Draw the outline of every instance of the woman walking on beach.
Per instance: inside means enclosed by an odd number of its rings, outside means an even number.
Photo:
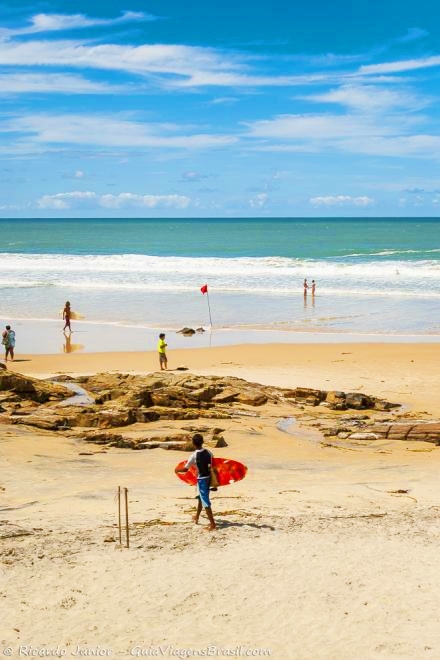
[[[5,348],[5,361],[9,360],[8,359],[8,354],[12,362],[14,359],[15,337],[15,331],[11,329],[10,325],[7,325],[2,335],[2,342]]]

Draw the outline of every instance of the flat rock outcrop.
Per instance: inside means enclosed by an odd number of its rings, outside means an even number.
[[[287,390],[286,396],[296,402],[316,406],[324,402],[331,410],[346,410],[350,409],[357,410],[363,410],[372,409],[384,411],[399,407],[399,404],[391,403],[382,399],[356,392],[346,393],[342,391],[328,391],[298,387],[292,390]]]
[[[41,403],[63,399],[71,396],[71,392],[63,386],[34,378],[24,376],[4,368],[0,370],[0,393],[8,393],[1,396],[1,400],[5,402],[14,400],[12,395],[17,395],[14,402],[18,401],[22,398]]]
[[[199,376],[190,373],[160,372],[142,376],[114,373],[104,373],[76,378],[58,376],[55,382],[28,378],[1,368],[0,373],[0,423],[23,424],[46,430],[69,433],[88,442],[111,446],[138,449],[161,447],[171,449],[189,449],[192,432],[204,433],[207,444],[215,447],[227,445],[221,430],[214,422],[242,416],[257,416],[269,406],[273,417],[274,406],[278,406],[282,417],[287,409],[292,417],[304,417],[301,422],[307,424],[306,412],[315,410],[313,426],[318,426],[324,436],[362,442],[384,439],[423,440],[440,445],[440,422],[398,421],[394,418],[379,420],[379,411],[389,411],[400,405],[358,392],[329,391],[307,388],[278,388],[249,382],[235,377]],[[154,429],[148,430],[149,423],[167,420],[194,421],[193,425],[161,433]],[[340,414],[349,409],[352,413]],[[369,411],[363,415],[357,411]]]
[[[75,429],[75,436],[87,442],[112,447],[138,449],[138,450],[160,448],[187,451],[193,450],[191,440],[194,433],[198,432],[204,436],[205,446],[215,448],[226,447],[227,443],[222,434],[224,429],[199,425],[194,426],[187,426],[183,429],[160,431],[156,429],[149,430],[144,428],[124,433],[119,433],[115,431],[88,430],[82,431]]]
[[[370,431],[380,438],[393,440],[420,441],[429,442],[440,446],[440,422],[425,422],[421,423],[401,422],[389,424],[374,424],[370,427]]]
[[[367,416],[354,416],[347,419],[339,418],[327,426],[323,423],[319,425],[325,438],[335,441],[341,440],[353,443],[367,444],[379,440],[428,442],[440,446],[440,422],[424,420],[405,421],[392,419],[377,421]]]

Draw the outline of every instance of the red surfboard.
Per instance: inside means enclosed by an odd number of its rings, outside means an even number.
[[[212,463],[213,467],[216,471],[218,480],[218,486],[224,486],[242,480],[245,476],[247,472],[247,467],[243,464],[237,461],[230,459],[220,458],[214,457]],[[179,473],[176,471],[185,468],[186,460],[179,462],[175,469],[177,475],[181,480],[190,485],[196,485],[197,481],[197,471],[195,466],[191,466],[187,472]]]

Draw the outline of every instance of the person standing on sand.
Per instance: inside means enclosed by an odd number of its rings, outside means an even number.
[[[11,329],[11,325],[6,325],[5,330],[2,335],[2,342],[5,347],[5,361],[8,361],[8,354],[13,362],[14,358],[15,338],[15,331]]]
[[[211,468],[213,456],[211,452],[203,447],[203,436],[197,432],[192,438],[192,443],[195,450],[191,455],[187,461],[184,468],[180,469],[178,472],[186,473],[193,464],[197,469],[197,491],[198,503],[196,513],[193,517],[194,522],[198,524],[199,519],[202,509],[205,508],[209,523],[207,530],[212,531],[216,529],[216,526],[213,515],[209,495],[211,476]]]
[[[307,295],[308,285],[307,280],[305,277],[303,285],[304,291],[304,297],[308,296]]]
[[[311,291],[313,297],[315,294],[316,287],[316,283],[315,280],[312,280]]]
[[[63,320],[65,321],[65,325],[63,329],[63,333],[68,327],[69,331],[71,331],[71,327],[70,323],[71,317],[71,309],[70,302],[66,300],[65,306],[63,310]]]
[[[159,335],[158,348],[160,368],[162,370],[167,370],[167,361],[166,350],[167,344],[165,341],[165,335],[166,334],[162,333]]]

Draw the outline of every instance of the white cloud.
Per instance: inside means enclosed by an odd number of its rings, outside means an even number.
[[[22,42],[0,42],[0,64],[12,66],[69,66],[74,67],[126,71],[137,73],[159,73],[191,76],[193,71],[222,71],[232,69],[233,64],[223,59],[212,49],[168,44],[159,44],[135,46],[113,44],[91,45],[75,40],[41,41]]]
[[[419,109],[425,106],[426,102],[419,99],[413,94],[403,90],[397,89],[387,89],[377,85],[355,85],[343,85],[336,89],[331,90],[325,93],[305,97],[306,100],[321,103],[326,103],[339,104],[347,107],[357,112],[367,113],[376,112],[382,112],[398,108],[406,110],[404,111]]]
[[[198,182],[205,178],[205,175],[200,174],[199,172],[193,171],[187,171],[182,173],[181,178],[183,181],[188,182]]]
[[[83,178],[84,176],[84,172],[81,170],[77,170],[74,175],[74,178]]]
[[[0,135],[10,135],[12,143],[1,148],[4,153],[11,153],[19,147],[18,153],[31,152],[36,149],[73,145],[86,145],[90,148],[167,149],[199,150],[227,147],[247,138],[250,148],[261,151],[310,152],[334,151],[369,155],[402,156],[437,158],[440,147],[440,136],[415,132],[415,127],[424,119],[416,115],[399,113],[375,114],[345,113],[347,114],[319,114],[286,115],[247,124],[247,131],[240,136],[193,132],[194,128],[171,124],[136,121],[126,115],[34,114],[6,118],[0,122]],[[195,180],[197,173],[186,172],[182,175],[185,180]]]
[[[335,196],[321,196],[310,198],[309,202],[316,206],[329,206],[348,205],[352,205],[360,207],[370,205],[374,203],[374,199],[366,196],[361,196],[355,197],[344,195],[339,195]]]
[[[210,105],[230,105],[236,103],[239,99],[236,97],[218,97],[211,99],[209,102]]]
[[[37,202],[38,208],[53,209],[65,209],[72,208],[75,204],[94,201],[98,198],[95,192],[84,192],[74,191],[76,192],[60,193],[49,195],[43,195]]]
[[[13,133],[18,132],[25,135],[32,142],[51,144],[81,144],[110,147],[135,147],[201,149],[220,147],[236,142],[237,138],[229,136],[207,134],[178,134],[186,129],[175,125],[132,121],[112,116],[68,114],[60,115],[40,114],[36,115],[27,115],[5,121],[0,126],[0,133]]]
[[[30,34],[45,32],[62,31],[74,29],[98,26],[110,26],[128,22],[138,21],[155,20],[153,16],[140,12],[125,11],[120,16],[113,19],[89,18],[83,14],[48,14],[42,13],[32,16],[30,20],[30,25],[24,28],[10,29],[4,29],[0,30],[0,37],[9,38],[16,36]]]
[[[259,193],[249,200],[249,205],[253,208],[263,208],[266,204],[268,201],[268,195],[265,193]]]
[[[408,156],[416,158],[430,158],[438,159],[440,147],[440,136],[428,135],[399,136],[395,137],[354,136],[341,139],[324,139],[314,140],[312,137],[301,142],[290,144],[275,144],[261,143],[253,147],[253,150],[265,152],[319,153],[324,151],[359,154],[371,156],[404,157]]]
[[[192,200],[188,197],[173,194],[169,195],[143,195],[132,193],[120,193],[116,195],[108,194],[100,195],[94,192],[87,192],[75,191],[42,196],[37,202],[38,207],[42,209],[64,210],[85,206],[94,208],[99,207],[110,209],[133,208],[143,208],[170,207],[178,209],[183,209],[188,207]]]
[[[273,75],[261,76],[251,75],[249,71],[249,58],[209,48],[172,44],[147,44],[138,46],[114,44],[91,44],[78,40],[71,40],[0,41],[0,65],[37,67],[69,67],[123,72],[148,76],[168,87],[221,86],[287,86],[328,80],[328,74],[287,76]]]
[[[249,131],[248,136],[260,138],[276,138],[286,140],[295,139],[301,141],[384,135],[394,135],[398,130],[395,118],[388,116],[387,120],[377,121],[375,116],[352,114],[347,113],[342,115],[320,113],[319,114],[282,115],[270,120],[263,120],[247,124]],[[398,116],[400,131],[403,125],[409,125],[414,121],[410,117]]]
[[[396,157],[407,156],[426,158],[437,158],[440,146],[440,136],[420,131],[420,127],[426,120],[425,116],[415,113],[407,113],[403,111],[384,111],[374,112],[347,112],[343,114],[322,113],[295,115],[282,115],[266,120],[262,120],[245,124],[249,130],[244,137],[259,140],[252,148],[259,151],[310,152],[335,151],[339,152]]]
[[[249,55],[217,50],[213,48],[158,43],[137,45],[112,43],[97,44],[78,38],[59,40],[32,39],[25,41],[16,37],[49,32],[54,32],[98,26],[111,26],[132,21],[156,20],[154,16],[141,12],[126,11],[121,16],[111,19],[91,18],[83,14],[36,14],[30,20],[30,25],[23,28],[0,30],[0,65],[38,67],[70,67],[124,72],[152,77],[157,82],[169,87],[189,88],[199,86],[240,87],[290,86],[321,83],[379,74],[394,73],[440,65],[440,56],[360,66],[355,72],[330,72],[329,67],[347,66],[359,59],[359,55],[342,57],[329,54],[317,57],[299,58],[304,69],[304,59],[309,66],[324,66],[324,72],[304,73],[297,75],[254,75],[250,68],[250,63],[257,60]],[[220,97],[210,103],[230,103],[234,101],[234,97]],[[422,31],[408,31],[408,39],[416,38]]]
[[[0,74],[0,95],[26,93],[50,93],[54,94],[58,93],[75,94],[111,94],[119,92],[126,89],[121,86],[111,85],[105,83],[90,81],[80,76],[69,74],[52,74],[48,73],[36,74],[29,73],[5,74]]]
[[[375,155],[395,157],[401,157],[408,156],[426,158],[438,158],[438,154],[440,149],[440,136],[427,134],[416,134],[407,136],[370,137],[369,139],[349,140],[338,146],[343,150],[355,153],[361,153],[367,155]]]
[[[168,195],[142,195],[130,193],[121,193],[117,195],[106,194],[108,195],[102,195],[99,202],[101,206],[108,208],[139,207],[153,208],[160,207],[171,207],[181,209],[187,208],[192,200],[188,197],[174,194]]]
[[[28,205],[8,204],[0,204],[0,211],[12,211],[21,210],[28,207],[26,206]]]
[[[433,67],[440,66],[440,56],[432,56],[423,58],[397,61],[368,65],[364,65],[359,68],[359,73],[363,75],[375,74],[398,73]]]
[[[59,40],[49,40],[39,39],[24,41],[14,38],[26,34],[62,31],[95,26],[111,26],[130,21],[156,20],[153,16],[140,12],[127,12],[114,19],[89,18],[83,14],[38,14],[32,17],[30,26],[13,30],[0,30],[0,65],[17,66],[73,67],[125,72],[153,77],[155,81],[169,87],[188,88],[202,86],[239,87],[291,86],[327,83],[356,76],[362,76],[436,65],[436,58],[361,66],[355,73],[330,72],[329,67],[347,66],[359,59],[359,55],[342,57],[329,54],[318,57],[299,58],[303,67],[305,58],[309,66],[324,66],[324,72],[301,73],[297,75],[255,75],[250,68],[250,63],[257,60],[249,55],[217,50],[213,48],[158,43],[137,45],[110,43],[95,44],[78,38]],[[234,103],[234,97],[219,97],[210,103]]]

